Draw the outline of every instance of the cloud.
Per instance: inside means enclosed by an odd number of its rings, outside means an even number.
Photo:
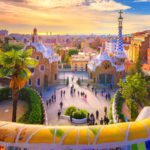
[[[150,0],[136,0],[133,2],[150,2]]]
[[[10,0],[0,0],[0,16],[1,28],[7,28],[10,32],[25,33],[31,33],[33,27],[37,27],[40,32],[44,32],[51,31],[56,34],[89,34],[93,33],[98,34],[117,34],[118,24],[117,20],[118,16],[117,10],[130,8],[130,7],[114,1],[115,0],[24,0],[20,1]],[[150,28],[150,15],[144,15],[124,14],[124,24],[123,28],[125,33],[130,33],[145,29]]]
[[[131,8],[130,7],[117,2],[113,0],[60,0],[62,1],[58,0],[42,0],[44,1],[38,0],[28,0],[29,5],[36,6],[53,8],[58,7],[81,7],[83,6],[89,9],[97,10],[102,11],[110,11],[121,10],[119,9],[123,10]]]

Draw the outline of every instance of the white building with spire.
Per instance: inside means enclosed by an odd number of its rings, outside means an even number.
[[[116,42],[115,46],[106,46],[106,49],[100,52],[100,54],[89,62],[88,65],[89,73],[94,82],[100,85],[109,86],[116,86],[120,79],[124,77],[125,75],[125,66],[124,64],[126,57],[127,59],[126,54],[123,48],[122,31],[123,26],[122,25],[123,22],[122,11],[119,12],[118,25],[118,35],[117,44]]]
[[[41,91],[46,88],[46,89],[53,84],[57,83],[58,81],[58,62],[60,61],[60,57],[56,54],[54,52],[52,48],[43,44],[39,36],[38,35],[37,30],[35,27],[33,30],[33,33],[29,42],[27,42],[24,48],[25,50],[29,48],[33,49],[32,57],[38,60],[38,64],[35,68],[30,71],[32,71],[32,75],[27,84],[27,85],[37,89],[37,90]]]

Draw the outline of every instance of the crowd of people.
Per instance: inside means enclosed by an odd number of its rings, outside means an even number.
[[[87,100],[87,94],[83,91],[77,91],[74,87],[74,86],[73,84],[70,88],[70,94],[73,98],[73,96],[78,95],[78,97],[83,98],[81,99]]]
[[[48,100],[46,100],[46,103],[47,107],[51,104],[56,102],[56,91],[54,91],[54,92]]]
[[[109,121],[109,117],[108,119],[106,112],[107,113],[105,109],[104,108],[105,113],[104,117],[101,117],[100,121],[99,118],[99,111],[97,110],[95,114],[95,116],[92,112],[91,114],[89,113],[88,112],[87,119],[87,124],[90,125],[99,125],[97,124],[104,125],[108,125]]]
[[[110,100],[111,98],[111,94],[108,92],[106,92],[106,89],[102,89],[101,92],[101,96],[105,97],[106,100]]]

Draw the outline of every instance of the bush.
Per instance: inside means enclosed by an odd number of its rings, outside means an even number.
[[[77,107],[71,106],[70,107],[69,106],[65,112],[65,115],[71,116],[73,112],[74,112],[78,109],[75,108]]]
[[[80,110],[73,106],[69,106],[71,107],[67,108],[66,112],[65,110],[65,115],[71,116],[71,114],[73,118],[78,119],[82,119],[87,117],[88,112],[86,110],[82,109],[80,109]]]
[[[76,119],[82,119],[87,117],[87,113],[89,113],[85,110],[75,110],[77,111],[73,112],[72,117]]]
[[[19,122],[33,124],[42,124],[43,122],[42,117],[43,119],[42,112],[42,105],[40,99],[40,98],[34,90],[28,87],[24,88],[20,91],[20,99],[21,99],[27,102],[28,104],[28,109],[26,113],[19,119]]]
[[[11,92],[10,88],[0,88],[0,101],[6,100],[10,99],[11,95]]]

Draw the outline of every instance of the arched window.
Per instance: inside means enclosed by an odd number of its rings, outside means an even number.
[[[37,86],[40,86],[40,78],[38,78],[37,81]]]
[[[30,78],[28,81],[28,85],[31,86],[32,86],[32,80]]]
[[[44,71],[45,70],[45,66],[43,65],[41,65],[40,68],[41,71]]]
[[[39,60],[40,60],[40,56],[36,56],[36,59]]]

